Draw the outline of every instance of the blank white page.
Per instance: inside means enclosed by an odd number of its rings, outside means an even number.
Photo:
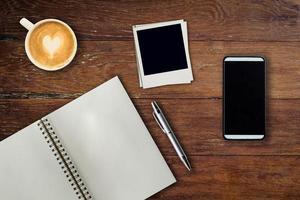
[[[4,140],[0,142],[0,198],[4,200],[54,200],[56,199],[71,200],[78,199],[54,156],[37,125],[37,121]]]
[[[144,124],[117,76],[54,112],[46,116],[53,126],[61,141],[69,153],[91,194],[95,200],[125,200],[123,199],[138,200],[145,199],[166,187],[175,182],[175,179]]]

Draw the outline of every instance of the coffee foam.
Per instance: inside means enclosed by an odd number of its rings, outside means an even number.
[[[30,36],[28,44],[30,53],[32,58],[37,62],[39,66],[53,70],[54,69],[59,68],[69,61],[72,57],[73,53],[76,49],[75,44],[76,40],[73,35],[71,31],[64,25],[58,22],[47,22],[43,23],[34,29]]]

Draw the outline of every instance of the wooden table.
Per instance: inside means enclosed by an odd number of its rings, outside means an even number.
[[[300,1],[293,0],[287,1],[218,1],[214,0],[200,1],[124,1],[120,2],[112,1],[99,2],[90,0],[82,1],[69,0],[53,2],[44,0],[36,1],[3,0],[0,4],[1,17],[0,22],[0,140],[4,139],[15,132],[114,76],[119,76],[166,160],[177,178],[177,183],[150,198],[171,200],[192,199],[300,199]],[[225,141],[222,136],[221,126],[222,94],[222,60],[224,55],[254,54],[263,55],[268,59],[268,107],[267,136],[265,140],[248,142]],[[132,31],[131,26],[136,24],[164,21],[184,18],[188,23],[190,52],[195,81],[189,85],[168,86],[144,90],[139,88]],[[75,59],[71,65],[60,71],[54,72],[43,71],[33,66],[26,56],[24,49],[25,29],[17,23],[22,16],[34,22],[47,18],[58,18],[69,24],[78,36],[79,48]],[[193,171],[189,173],[180,162],[166,137],[162,133],[152,117],[150,103],[153,98],[160,101],[192,163]]]

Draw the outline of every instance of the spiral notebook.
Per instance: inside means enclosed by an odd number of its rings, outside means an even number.
[[[86,200],[90,199],[99,200],[136,200],[145,199],[175,182],[175,179],[122,85],[119,79],[115,77],[57,110],[40,119],[6,139],[0,142],[0,198],[8,200],[68,200],[81,199]]]

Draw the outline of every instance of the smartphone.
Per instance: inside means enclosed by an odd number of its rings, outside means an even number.
[[[265,137],[266,105],[266,60],[262,57],[247,57],[229,56],[224,58],[223,65],[223,135],[225,139],[232,140],[253,140],[262,139]]]

